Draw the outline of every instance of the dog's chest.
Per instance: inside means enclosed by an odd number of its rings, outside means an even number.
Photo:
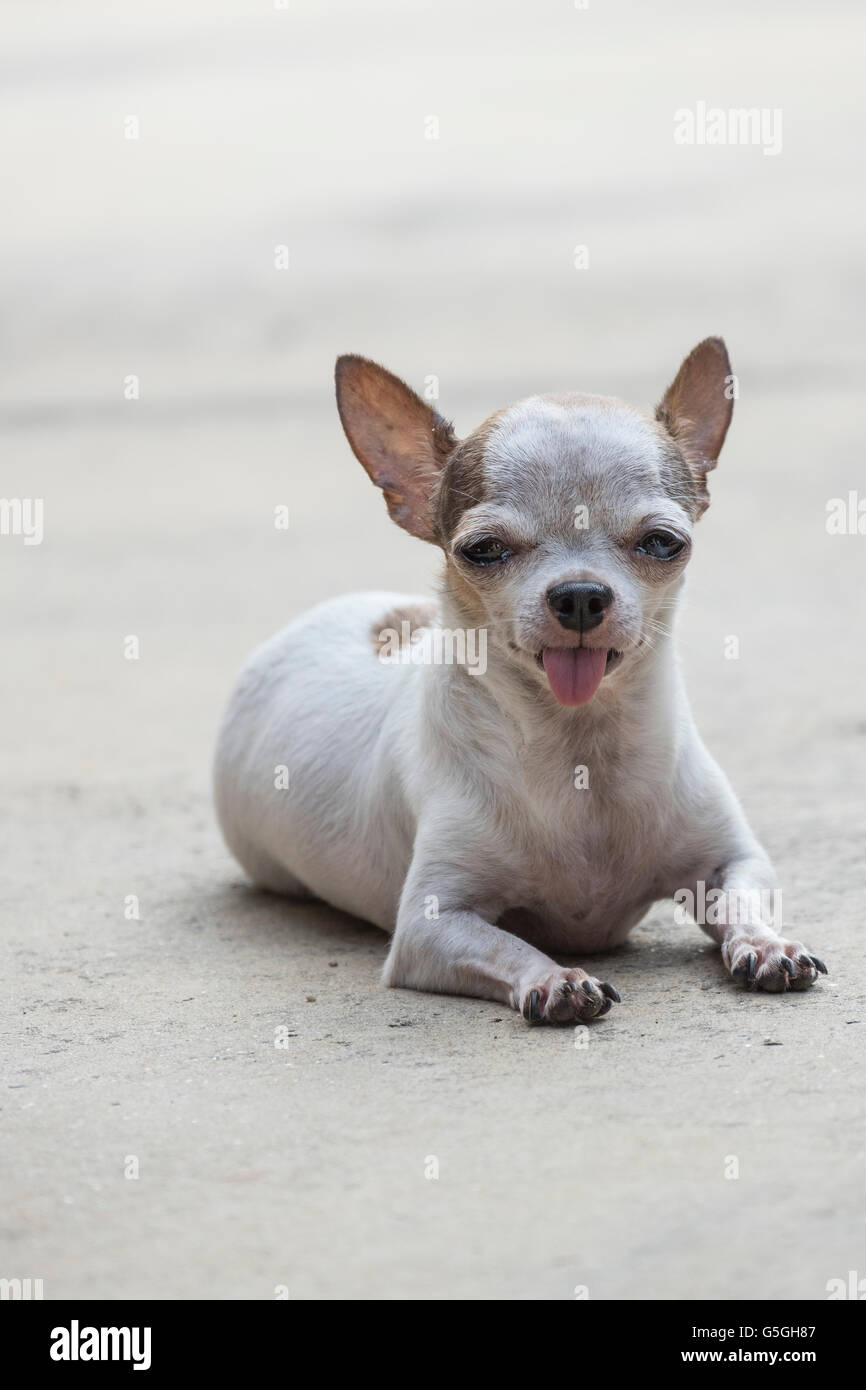
[[[527,817],[519,822],[511,860],[513,867],[507,891],[509,921],[548,949],[599,949],[620,943],[653,902],[668,891],[668,865],[671,830],[663,804],[652,787],[634,789],[631,796],[606,795],[575,787],[573,795],[580,801],[563,800],[537,817]]]

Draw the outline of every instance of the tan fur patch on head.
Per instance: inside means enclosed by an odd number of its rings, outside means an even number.
[[[701,516],[709,504],[709,498],[705,488],[700,485],[683,452],[664,426],[658,427],[662,445],[662,458],[660,464],[660,473],[662,484],[670,497],[674,500],[695,520]]]
[[[484,459],[487,442],[492,429],[504,411],[498,411],[457,445],[451,454],[443,470],[436,498],[436,524],[439,543],[446,548],[464,513],[484,500],[486,493]]]
[[[389,650],[402,650],[404,646],[411,645],[421,631],[436,624],[437,616],[434,603],[419,603],[396,606],[384,614],[382,618],[372,625],[370,632],[374,651],[377,655],[387,646]]]

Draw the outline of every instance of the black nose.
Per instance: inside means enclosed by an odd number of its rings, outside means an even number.
[[[606,585],[596,582],[565,582],[551,588],[547,594],[548,604],[562,626],[571,630],[588,631],[598,626],[603,620],[606,610],[613,604],[614,596],[612,590]]]

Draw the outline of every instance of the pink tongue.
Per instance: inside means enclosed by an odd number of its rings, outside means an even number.
[[[582,648],[545,648],[542,654],[542,661],[554,696],[563,705],[576,706],[588,703],[594,695],[603,677],[607,659],[606,649]]]

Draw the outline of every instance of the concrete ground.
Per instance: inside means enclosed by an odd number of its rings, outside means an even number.
[[[865,968],[861,943],[866,726],[862,613],[866,536],[826,532],[826,502],[863,486],[861,409],[864,357],[862,10],[846,4],[541,3],[198,3],[32,5],[4,14],[5,218],[1,329],[4,496],[44,499],[44,542],[0,536],[3,594],[2,1278],[43,1278],[46,1297],[470,1299],[677,1298],[826,1297],[827,1280],[866,1270],[863,1240]],[[355,919],[251,892],[221,844],[210,807],[208,762],[222,702],[247,650],[314,600],[352,588],[424,588],[435,577],[436,554],[396,530],[340,435],[330,379],[339,350],[380,358],[419,389],[437,376],[441,408],[465,431],[501,404],[535,390],[605,390],[651,405],[693,343],[712,331],[726,334],[741,392],[692,566],[681,648],[697,719],[778,865],[787,919],[832,971],[806,996],[750,997],[731,985],[710,942],[658,907],[603,969],[624,1000],[577,1048],[573,1031],[532,1029],[498,1005],[381,989],[385,937]],[[673,111],[699,103],[783,111],[783,149],[675,145]]]

